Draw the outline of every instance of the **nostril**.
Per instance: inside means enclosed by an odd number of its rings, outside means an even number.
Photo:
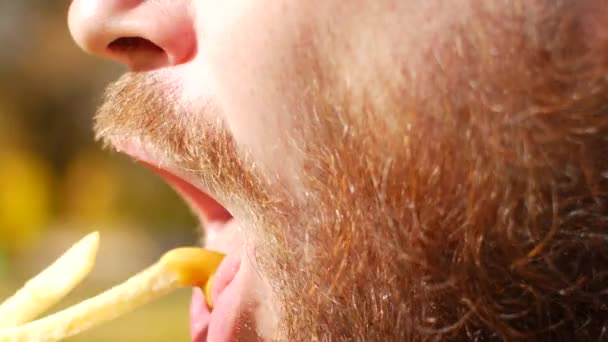
[[[161,66],[166,65],[168,58],[167,54],[161,47],[149,40],[141,37],[121,37],[108,44],[107,48],[110,54],[128,64],[133,69],[139,71],[156,68]]]
[[[163,49],[157,45],[150,41],[144,38],[138,37],[121,37],[111,42],[108,46],[108,50],[118,53],[128,53],[137,50],[147,50],[153,52],[160,53],[164,53]]]

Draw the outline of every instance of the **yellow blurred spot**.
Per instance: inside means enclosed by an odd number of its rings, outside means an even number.
[[[119,195],[120,187],[120,178],[113,165],[96,152],[87,150],[75,156],[68,166],[63,185],[63,211],[69,221],[76,222],[80,222],[88,224],[91,222],[104,222],[116,215],[116,206]]]
[[[33,155],[23,150],[0,151],[0,244],[10,252],[14,252],[35,238],[40,230],[47,224],[50,217],[51,177],[48,169],[44,163]]]

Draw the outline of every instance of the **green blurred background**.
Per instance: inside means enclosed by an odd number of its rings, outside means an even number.
[[[162,181],[145,169],[124,157],[101,149],[93,140],[92,115],[101,98],[104,86],[125,71],[118,66],[86,55],[78,49],[69,36],[66,21],[68,1],[28,0],[0,1],[0,298],[6,297],[29,277],[37,273],[73,243],[89,232],[99,230],[101,234],[101,244],[97,265],[87,280],[71,297],[67,303],[89,296],[118,282],[153,262],[162,252],[179,245],[188,245],[196,242],[195,222],[184,204]],[[189,290],[169,296],[134,313],[68,341],[188,341],[187,315]]]

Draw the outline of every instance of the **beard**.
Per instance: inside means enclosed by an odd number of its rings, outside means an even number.
[[[316,85],[292,114],[298,125],[290,128],[284,142],[300,163],[297,188],[285,184],[279,175],[260,170],[245,150],[239,148],[223,120],[208,121],[205,117],[221,117],[220,109],[211,102],[195,114],[179,106],[179,89],[166,86],[154,73],[128,74],[108,89],[105,102],[97,116],[97,131],[100,138],[134,137],[161,149],[166,160],[193,175],[223,204],[254,238],[260,272],[271,284],[281,310],[280,335],[291,341],[364,339],[381,341],[394,340],[593,340],[604,338],[608,323],[608,243],[608,136],[606,67],[601,54],[563,55],[562,60],[548,61],[532,48],[474,76],[489,89],[460,88],[464,76],[443,73],[415,94],[404,76],[391,76],[366,86],[385,89],[382,99],[363,90],[354,95],[334,77],[331,66],[313,62],[301,83]],[[473,42],[463,63],[452,65],[454,70],[466,71],[479,60]],[[572,66],[572,73],[562,70],[558,76],[552,66]],[[500,108],[487,105],[489,100],[504,100]],[[563,41],[565,48],[573,44],[566,31]],[[500,97],[497,88],[518,96]],[[541,63],[544,69],[525,74]],[[499,70],[515,70],[509,76]]]

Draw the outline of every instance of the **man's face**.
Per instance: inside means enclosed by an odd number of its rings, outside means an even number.
[[[432,1],[249,0],[243,1],[129,0],[73,0],[68,20],[74,39],[87,51],[126,63],[133,70],[110,87],[97,116],[98,137],[153,168],[181,193],[201,218],[207,247],[228,253],[215,278],[212,312],[196,292],[191,309],[194,340],[267,339],[301,340],[350,338],[416,340],[443,338],[507,339],[567,334],[598,337],[608,313],[602,303],[608,253],[606,240],[592,238],[605,234],[608,172],[606,102],[608,59],[605,6],[596,1],[527,3],[467,1],[450,4]]]

